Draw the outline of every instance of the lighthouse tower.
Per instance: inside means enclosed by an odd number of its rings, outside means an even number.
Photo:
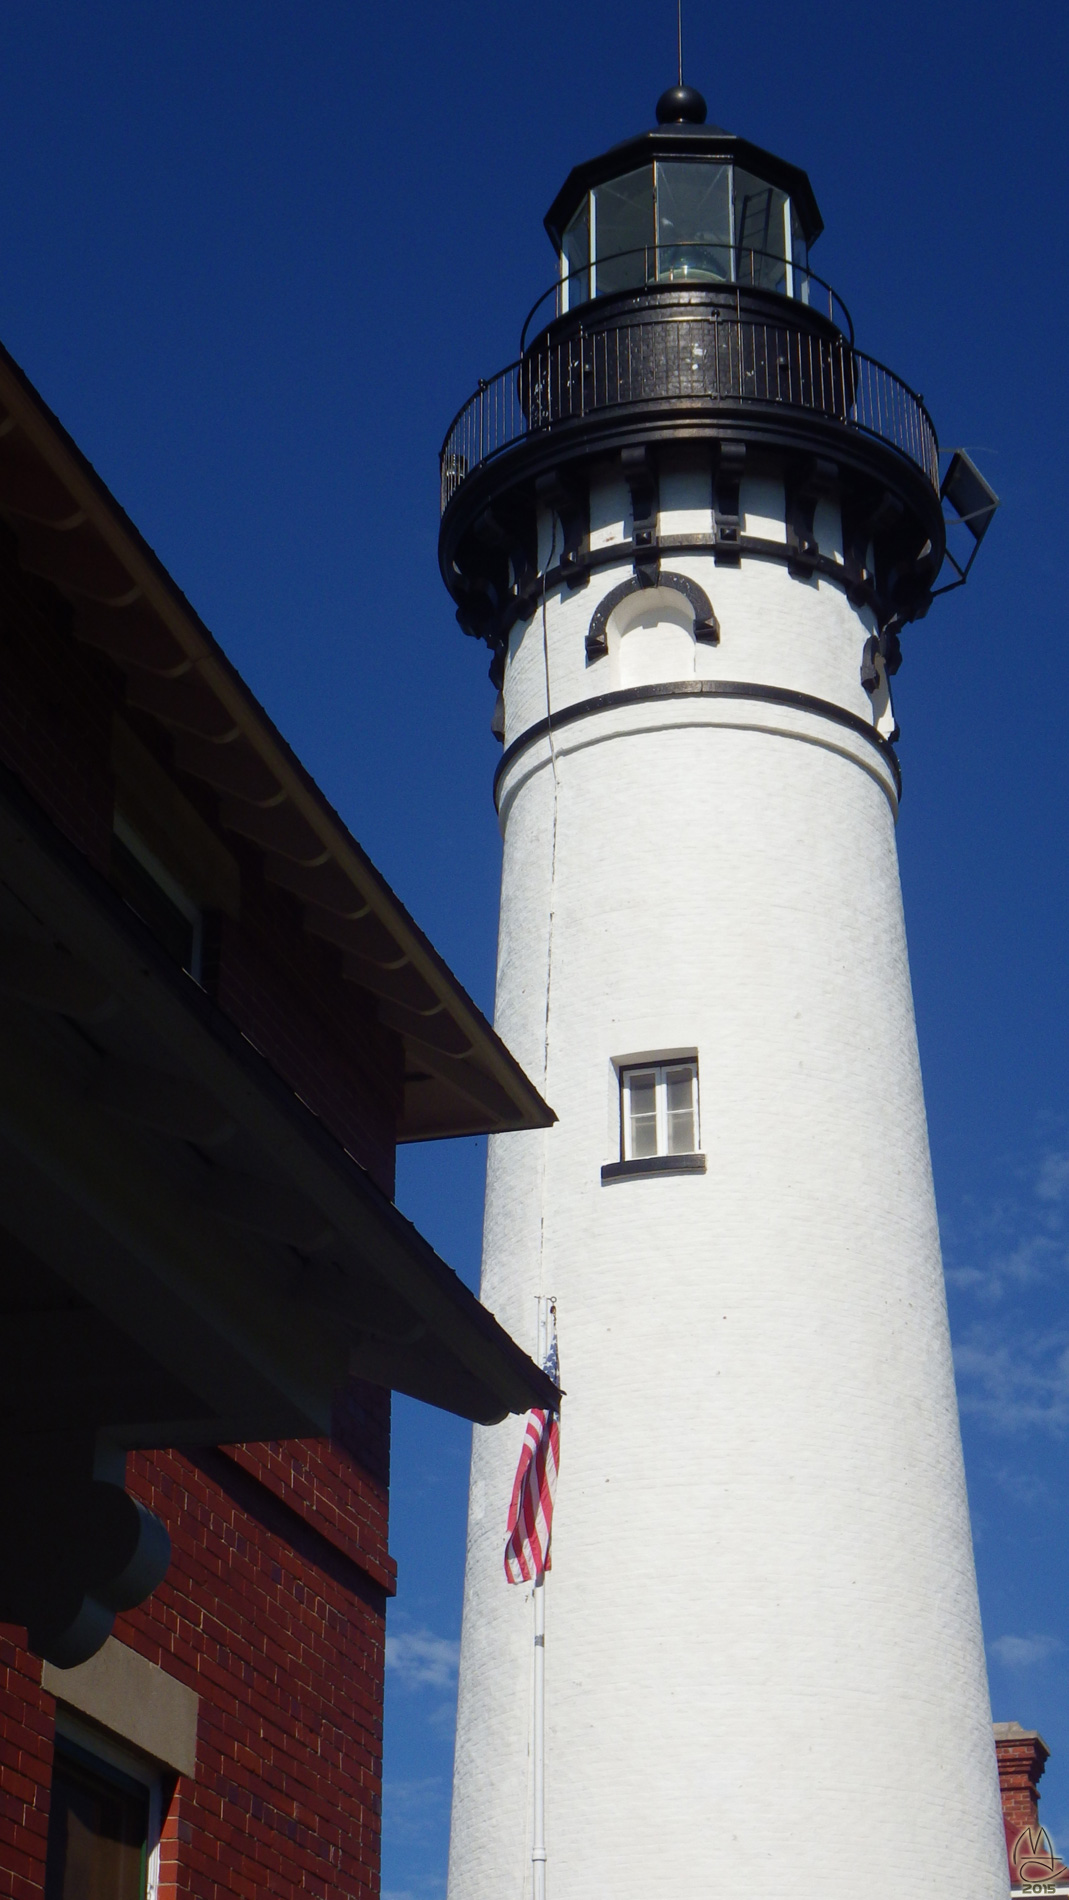
[[[895,844],[900,788],[890,687],[903,625],[925,613],[945,552],[936,435],[920,397],[857,346],[846,310],[808,264],[822,218],[804,172],[706,121],[701,96],[681,86],[659,100],[656,127],[572,171],[545,219],[561,263],[557,286],[526,324],[519,361],[480,387],[452,425],[442,455],[441,567],[464,630],[489,642],[504,749],[494,788],[504,843],[496,1025],[559,1116],[551,1131],[490,1139],[482,1296],[509,1331],[533,1343],[538,1296],[556,1300],[564,1404],[551,1570],[545,1584],[544,1877],[549,1900],[784,1900],[1003,1900],[1007,1871]],[[535,1891],[531,1591],[505,1583],[501,1553],[522,1423],[475,1430],[449,1884],[450,1900],[524,1900]]]

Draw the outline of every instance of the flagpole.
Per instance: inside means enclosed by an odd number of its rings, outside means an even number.
[[[533,1588],[534,1618],[532,1777],[533,1811],[532,1847],[532,1874],[533,1900],[545,1900],[546,1851],[545,1846],[545,1790],[544,1779],[545,1757],[545,1609],[544,1572],[536,1580]],[[537,1296],[537,1363],[544,1366],[548,1350],[549,1302],[545,1296]]]
[[[534,1807],[532,1857],[534,1900],[545,1900],[546,1853],[544,1827],[545,1813],[544,1766],[545,1620],[544,1575],[534,1584],[534,1683],[533,1792]]]

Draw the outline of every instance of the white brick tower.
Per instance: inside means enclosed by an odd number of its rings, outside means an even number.
[[[558,1113],[553,1130],[491,1139],[481,1295],[514,1336],[533,1341],[536,1295],[556,1296],[565,1405],[546,1623],[545,1816],[548,1900],[784,1900],[1004,1900],[1007,1871],[895,845],[900,782],[889,688],[901,626],[925,612],[945,551],[935,431],[919,397],[855,347],[847,313],[808,267],[821,216],[803,172],[706,123],[701,97],[681,86],[659,101],[657,128],[574,170],[547,217],[563,280],[526,331],[520,359],[462,409],[443,450],[442,568],[464,628],[490,642],[505,749],[495,787],[504,843],[496,1026]],[[449,1900],[524,1900],[532,1893],[531,1596],[502,1575],[505,1516],[523,1423],[514,1420],[474,1435]]]

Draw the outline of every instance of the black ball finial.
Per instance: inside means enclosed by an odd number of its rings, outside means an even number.
[[[707,115],[706,101],[695,88],[681,84],[666,90],[658,100],[656,110],[657,122],[662,125],[687,124],[701,125],[705,123]]]

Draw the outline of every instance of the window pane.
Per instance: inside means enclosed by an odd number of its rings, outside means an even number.
[[[653,215],[653,177],[652,166],[600,185],[594,193],[597,268],[596,289],[598,295],[639,286],[647,282],[647,268],[652,277]]]
[[[736,168],[734,172],[734,198],[736,274],[738,282],[786,293],[785,221],[786,195],[755,176]]]
[[[628,1079],[628,1091],[630,1118],[630,1141],[631,1159],[647,1158],[657,1154],[656,1080],[656,1070],[643,1072],[633,1072]]]
[[[569,310],[590,297],[589,265],[589,198],[587,197],[564,233],[563,246],[564,269],[567,274],[565,306]]]
[[[695,1071],[693,1065],[668,1068],[666,1074],[668,1154],[694,1153],[697,1148],[697,1136],[695,1110]]]
[[[148,1791],[123,1776],[98,1773],[86,1763],[57,1751],[53,1768],[44,1900],[143,1900],[146,1891],[148,1816]]]
[[[727,281],[731,274],[731,249],[729,168],[723,165],[697,162],[658,163],[656,170],[658,277],[663,281]]]

